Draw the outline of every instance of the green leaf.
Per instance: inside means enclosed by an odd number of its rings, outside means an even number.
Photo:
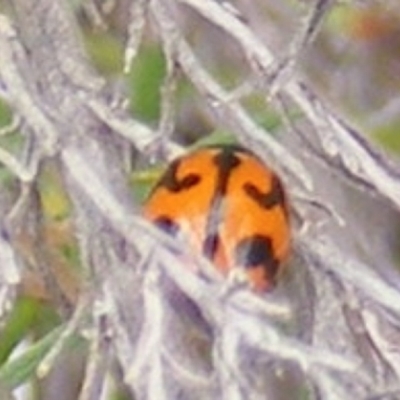
[[[399,121],[395,121],[391,123],[384,126],[380,127],[373,132],[372,137],[376,140],[387,149],[387,150],[396,154],[400,154],[400,136],[398,132]]]
[[[121,73],[123,64],[123,48],[120,42],[116,40],[113,36],[105,32],[99,32],[95,33],[91,32],[87,32],[84,37],[87,51],[96,68],[103,74],[109,75]]]
[[[7,323],[1,332],[0,337],[0,364],[4,363],[14,348],[22,339],[35,322],[39,311],[38,302],[30,298],[20,298],[17,302],[14,308],[8,318]]]
[[[65,327],[61,326],[56,328],[30,347],[27,351],[17,358],[8,362],[0,368],[0,381],[9,388],[15,388],[29,379],[36,371],[39,364],[47,353],[56,342]]]
[[[146,121],[154,121],[158,119],[160,112],[160,90],[165,74],[165,62],[161,48],[154,46],[148,46],[143,49],[133,63],[130,75],[128,78],[131,94],[131,104],[134,115]]]
[[[211,133],[206,136],[201,138],[194,143],[189,147],[189,150],[193,150],[204,147],[208,146],[219,145],[227,145],[237,143],[235,136],[230,132],[226,130],[222,129],[216,129]]]
[[[164,167],[160,166],[155,168],[151,168],[141,171],[136,171],[132,174],[131,179],[133,190],[133,194],[135,201],[135,203],[139,204],[143,203],[148,196],[151,190],[155,183],[160,177]]]

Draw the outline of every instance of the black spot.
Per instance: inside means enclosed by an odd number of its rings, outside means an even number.
[[[235,148],[230,146],[220,148],[220,150],[215,156],[213,160],[218,169],[218,176],[216,185],[215,196],[221,197],[226,191],[229,178],[233,169],[239,166],[241,162],[239,157],[237,156]]]
[[[262,265],[265,270],[266,277],[273,279],[277,272],[280,263],[275,259],[272,247],[272,243],[270,237],[261,235],[255,235],[241,240],[235,248],[235,259],[236,265],[250,269]]]
[[[168,190],[172,192],[179,192],[183,190],[186,190],[198,184],[201,179],[199,175],[193,173],[185,176],[179,180],[177,177],[177,172],[182,160],[178,159],[171,163],[171,164],[161,178],[154,190],[158,189],[160,187],[164,187]]]
[[[154,220],[154,224],[165,232],[171,235],[171,236],[175,236],[178,232],[180,228],[178,224],[168,217],[166,216],[160,216]]]
[[[272,186],[270,192],[264,193],[261,191],[254,185],[250,183],[246,183],[243,188],[247,195],[255,201],[263,208],[268,209],[272,208],[277,205],[283,205],[286,211],[286,205],[285,194],[282,186],[278,178],[274,175],[272,179]]]
[[[218,235],[219,226],[223,217],[223,202],[224,196],[227,190],[228,182],[231,175],[231,171],[241,164],[241,159],[237,156],[235,148],[230,146],[226,147],[223,147],[215,147],[219,150],[213,159],[213,161],[217,168],[218,173],[217,174],[215,188],[210,204],[205,233],[206,238],[203,245],[203,254],[208,258],[213,259],[219,245],[220,239]]]
[[[213,259],[214,256],[220,243],[220,237],[216,233],[207,236],[203,244],[203,255],[209,259]]]

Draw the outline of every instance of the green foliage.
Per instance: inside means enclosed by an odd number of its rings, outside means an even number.
[[[160,90],[165,74],[165,61],[161,49],[156,46],[147,46],[142,49],[140,53],[133,63],[131,71],[128,77],[128,82],[130,90],[132,112],[136,117],[148,122],[152,122],[158,119],[160,112]]]
[[[63,327],[58,326],[60,321],[53,308],[43,302],[32,298],[24,297],[20,297],[16,302],[0,334],[0,382],[10,388],[14,388],[34,377],[36,372],[37,367],[49,350],[54,344],[62,331]],[[8,359],[18,345],[28,338],[40,338],[32,344],[20,355],[12,359]]]
[[[11,114],[9,109],[5,103],[1,101],[0,102],[0,126],[3,126],[9,123],[10,121]]]
[[[135,171],[131,176],[131,182],[133,189],[133,194],[136,204],[142,204],[148,196],[154,184],[160,176],[165,166],[157,165],[143,170]]]
[[[100,73],[107,75],[120,74],[123,66],[123,48],[121,43],[114,37],[106,32],[87,32],[84,37],[86,48],[90,58]]]
[[[382,145],[388,150],[397,154],[400,154],[400,143],[399,126],[396,122],[396,124],[391,124],[380,128],[380,129],[373,133],[373,137]]]
[[[14,348],[25,336],[27,332],[33,325],[37,319],[39,307],[35,300],[26,298],[20,298],[15,305],[7,321],[7,323],[0,333],[0,364],[4,363]]]
[[[21,146],[22,140],[21,136],[17,133],[11,133],[0,137],[0,147],[4,149],[13,153],[17,152]],[[11,123],[11,112],[9,108],[5,103],[0,100],[0,129],[6,126]],[[14,176],[0,163],[0,186],[4,188],[9,186],[14,180]]]
[[[203,147],[215,145],[226,145],[236,143],[237,141],[235,137],[232,133],[227,130],[223,129],[216,129],[211,133],[201,138],[191,145],[188,149],[192,150]]]
[[[16,302],[12,311],[7,320],[6,324],[0,333],[0,364],[4,363],[15,347],[21,341],[28,335],[33,332],[38,335],[41,335],[52,329],[59,321],[59,319],[52,308],[40,301],[29,297],[20,297]]]
[[[9,388],[15,388],[28,380],[34,376],[37,368],[44,357],[56,342],[62,332],[63,327],[58,327],[50,332],[40,340],[31,346],[20,356],[3,365],[0,369],[0,381]]]

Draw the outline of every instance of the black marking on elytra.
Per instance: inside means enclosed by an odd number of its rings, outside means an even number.
[[[214,156],[213,162],[217,166],[218,170],[218,175],[214,197],[219,199],[226,193],[228,182],[231,172],[234,168],[238,167],[241,162],[240,158],[237,155],[237,150],[231,147],[227,147],[225,148],[221,148],[219,152]]]
[[[168,234],[172,236],[175,236],[178,232],[180,228],[179,225],[170,218],[167,216],[159,216],[154,220],[154,224],[159,228]]]
[[[213,195],[210,204],[210,212],[207,218],[205,237],[203,244],[203,254],[212,260],[220,242],[218,231],[223,215],[223,202],[227,189],[232,170],[236,168],[240,165],[241,161],[237,154],[238,150],[232,146],[218,148],[218,151],[213,158],[213,162],[217,169],[216,183]]]
[[[203,247],[202,252],[205,257],[212,260],[216,252],[218,247],[220,244],[220,238],[216,232],[215,234],[207,235],[203,243]]]
[[[180,165],[183,159],[178,159],[171,163],[171,164],[160,180],[156,188],[163,187],[172,192],[176,193],[191,188],[196,185],[200,182],[201,178],[198,174],[191,173],[178,180],[177,173]]]
[[[265,275],[267,279],[273,279],[278,271],[279,261],[275,259],[272,244],[271,238],[263,235],[255,235],[243,239],[236,245],[235,252],[235,264],[247,269],[258,267],[262,265],[265,271]]]
[[[264,193],[258,189],[254,184],[248,183],[244,184],[244,190],[248,196],[258,203],[261,207],[266,209],[270,209],[278,205],[282,205],[286,213],[286,203],[285,194],[282,185],[277,176],[273,175],[272,178],[272,184],[270,191],[266,193]]]

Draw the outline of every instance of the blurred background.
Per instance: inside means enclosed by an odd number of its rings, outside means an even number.
[[[301,70],[304,80],[318,92],[324,100],[334,106],[365,133],[394,153],[400,150],[400,136],[396,133],[399,121],[400,55],[400,5],[395,1],[371,1],[338,2],[328,14],[322,27],[313,44],[302,53]],[[124,46],[129,22],[129,0],[113,1],[83,2],[85,6],[75,0],[74,5],[81,24],[88,51],[94,63],[101,73],[112,80],[120,80]],[[304,18],[312,2],[291,0],[278,2],[237,0],[229,2],[258,35],[274,52],[277,57],[282,56],[304,23]],[[188,38],[202,61],[209,69],[227,88],[232,88],[247,77],[246,64],[236,46],[218,29],[188,10],[182,9],[182,21]],[[147,32],[148,38],[132,68],[130,75],[125,78],[133,115],[151,124],[156,124],[159,113],[159,89],[164,72],[163,56],[157,44],[157,38],[149,25]],[[181,141],[193,141],[213,129],[203,112],[188,84],[183,81],[180,88],[180,102],[177,107],[178,114],[177,137]],[[258,104],[253,98],[248,107],[268,124],[274,124],[273,112]],[[95,9],[103,14],[97,18]]]
[[[371,139],[391,157],[397,158],[400,152],[400,3],[396,1],[377,1],[339,2],[328,14],[314,42],[302,52],[298,72],[320,97],[361,132]],[[146,28],[145,38],[128,74],[123,74],[124,52],[129,26],[129,8],[132,0],[70,0],[89,57],[96,70],[107,80],[112,94],[118,93],[128,98],[128,106],[133,117],[155,128],[160,118],[160,90],[166,71],[164,56],[156,33],[150,21]],[[23,354],[25,358],[0,370],[0,377],[16,387],[25,382],[30,382],[15,393],[18,399],[76,399],[81,381],[85,344],[79,341],[72,346],[72,350],[43,383],[33,379],[35,368],[54,341],[54,329],[60,321],[40,278],[34,273],[27,272],[24,287],[10,317],[0,333],[0,364],[5,363],[10,357],[18,361],[18,354]],[[55,275],[66,296],[72,303],[76,298],[78,289],[79,261],[75,240],[71,234],[70,205],[56,172],[48,167],[40,177],[39,190],[40,203],[46,220],[45,240],[49,248]],[[249,78],[250,71],[240,51],[221,31],[182,6],[179,21],[196,53],[215,78],[227,89],[233,89]],[[284,56],[294,38],[302,27],[311,2],[290,0],[275,1],[255,0],[232,0],[230,4],[277,56]],[[178,82],[176,105],[176,125],[174,140],[185,145],[195,144],[209,135],[218,143],[227,133],[215,127],[207,115],[206,105],[189,83],[182,77]],[[280,114],[258,94],[248,95],[243,103],[256,121],[278,135],[283,125]],[[154,181],[153,169],[134,167],[137,160],[133,159],[130,177],[134,196],[141,202]],[[20,149],[21,139],[17,133],[0,138],[0,145],[16,153]],[[17,190],[16,182],[4,168],[0,168],[0,183],[12,193]],[[11,115],[6,103],[0,100],[0,128],[11,122]],[[21,236],[20,241],[21,252],[28,259],[34,245],[29,238]],[[127,399],[123,387],[111,389],[107,399],[120,400]],[[0,0],[0,11],[9,13],[8,6]],[[38,338],[43,338],[36,347],[31,344]]]

